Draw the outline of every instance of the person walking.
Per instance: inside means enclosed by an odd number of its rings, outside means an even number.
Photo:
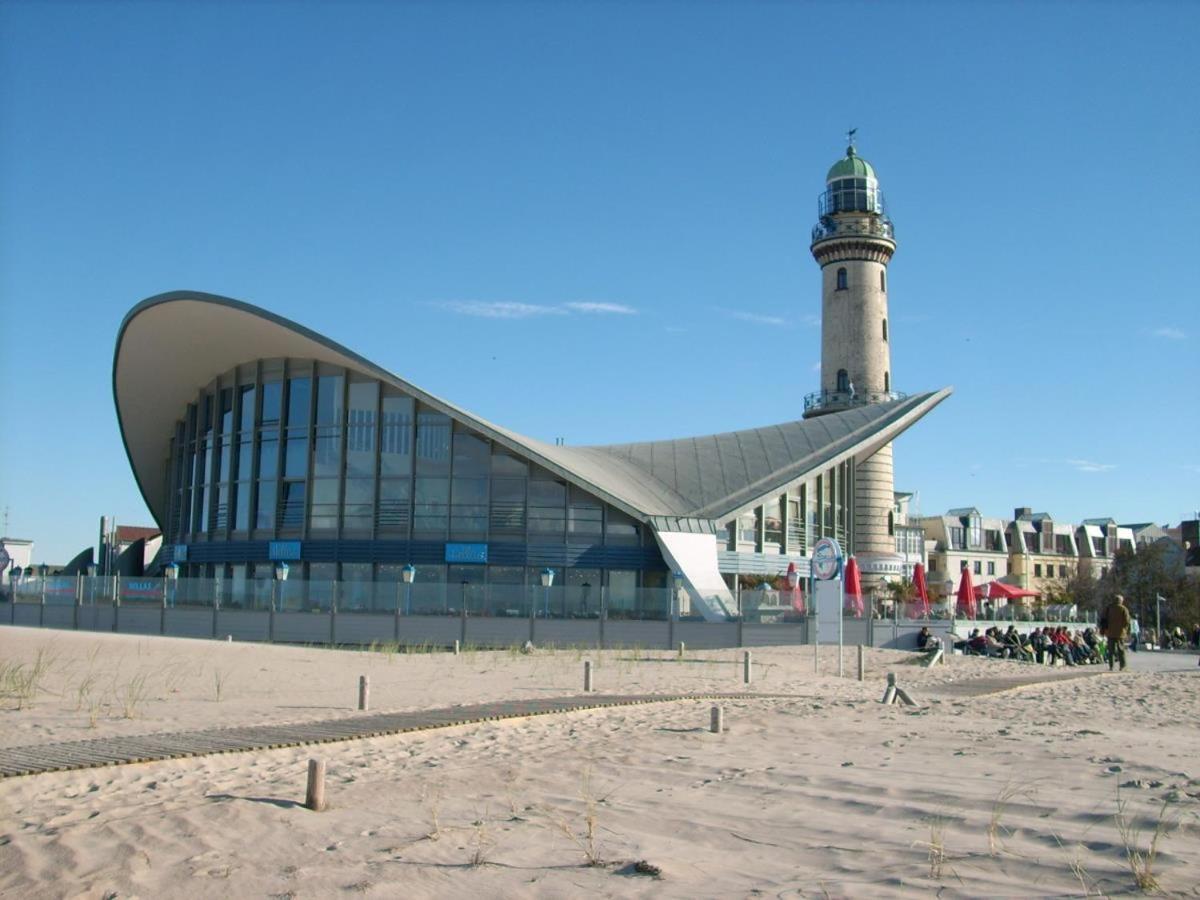
[[[1118,593],[1104,612],[1104,631],[1108,639],[1109,646],[1108,663],[1111,672],[1115,663],[1119,663],[1120,670],[1124,670],[1126,666],[1126,655],[1125,650],[1127,637],[1131,622],[1131,615],[1125,604],[1125,598]]]

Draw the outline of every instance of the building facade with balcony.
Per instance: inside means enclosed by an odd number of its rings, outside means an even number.
[[[928,553],[927,580],[931,591],[944,600],[956,591],[964,566],[971,572],[973,584],[978,585],[993,580],[1005,579],[1009,572],[1009,554],[1005,519],[985,517],[974,507],[950,509],[942,516],[923,517],[917,520],[933,547]]]

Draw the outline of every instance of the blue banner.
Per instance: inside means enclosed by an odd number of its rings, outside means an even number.
[[[445,548],[445,562],[450,563],[483,564],[488,563],[488,545],[484,543],[446,543]]]
[[[269,544],[269,559],[273,561],[297,561],[301,559],[301,541],[271,541]]]

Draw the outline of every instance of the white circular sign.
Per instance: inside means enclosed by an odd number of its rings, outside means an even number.
[[[839,574],[842,557],[842,551],[837,541],[831,538],[821,538],[814,546],[811,565],[813,573],[818,580],[830,580],[836,578]]]

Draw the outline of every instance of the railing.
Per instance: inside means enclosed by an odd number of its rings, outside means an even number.
[[[891,240],[895,240],[893,223],[886,218],[846,221],[826,217],[821,219],[812,229],[812,243],[834,237],[857,236],[881,237]]]
[[[840,409],[906,399],[908,395],[902,392],[890,391],[885,392],[833,391],[822,390],[808,394],[804,398],[804,411],[828,408],[835,408]]]

